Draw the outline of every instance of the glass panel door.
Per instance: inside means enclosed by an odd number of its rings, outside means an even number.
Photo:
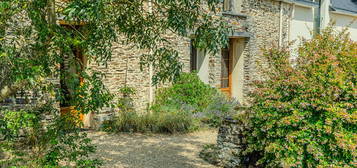
[[[231,88],[231,51],[231,47],[227,48],[223,48],[221,52],[221,91],[227,95],[230,96]]]

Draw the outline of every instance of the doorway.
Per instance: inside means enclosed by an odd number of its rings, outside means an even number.
[[[234,41],[230,40],[229,41],[228,47],[222,49],[221,52],[221,67],[220,90],[225,94],[230,97],[231,97],[232,93],[231,94],[232,82],[232,63],[233,49],[232,51],[233,46],[233,42]]]

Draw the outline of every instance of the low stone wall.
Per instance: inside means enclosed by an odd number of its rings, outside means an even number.
[[[243,160],[239,157],[242,153],[245,148],[245,140],[243,134],[242,134],[245,127],[244,126],[240,121],[232,119],[233,118],[226,118],[223,123],[222,125],[219,129],[217,140],[217,148],[219,151],[218,155],[218,159],[220,160],[222,166],[227,167],[238,167],[243,164]]]
[[[245,137],[243,133],[245,129],[250,129],[244,122],[228,117],[224,121],[218,131],[217,144],[213,145],[206,146],[204,150],[199,154],[202,158],[211,163],[225,168],[257,168],[260,166],[255,166],[256,161],[260,158],[258,154],[251,154],[243,157],[243,153],[246,148],[246,141]]]

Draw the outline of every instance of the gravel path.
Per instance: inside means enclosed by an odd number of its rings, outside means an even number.
[[[103,167],[108,168],[213,168],[216,167],[200,159],[198,155],[203,145],[208,144],[215,143],[217,134],[217,131],[213,130],[206,130],[182,135],[168,135],[154,134],[150,135],[142,134],[109,134],[102,132],[92,132],[88,134],[93,140],[94,144],[97,145],[98,149],[95,157],[102,159],[105,163]]]

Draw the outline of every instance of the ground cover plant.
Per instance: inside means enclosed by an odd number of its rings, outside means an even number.
[[[287,48],[279,49],[274,48],[265,51],[265,57],[271,69],[266,72],[268,79],[255,83],[256,89],[252,94],[253,99],[249,121],[252,130],[246,132],[247,144],[247,153],[258,152],[262,155],[258,163],[266,167],[355,167],[357,162],[357,96],[356,98],[357,43],[352,41],[346,32],[337,32],[331,27],[315,35],[313,39],[303,41],[297,52],[299,57],[294,61],[290,61],[290,52]]]

